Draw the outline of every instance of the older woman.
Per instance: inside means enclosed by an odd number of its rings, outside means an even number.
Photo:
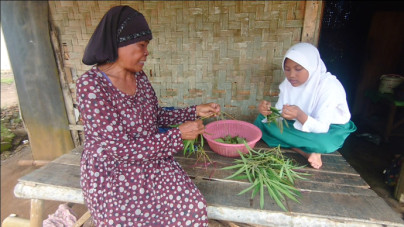
[[[97,226],[206,226],[208,222],[206,208],[206,201],[190,179],[173,157],[176,152],[183,149],[182,139],[193,139],[205,130],[201,120],[197,120],[198,116],[202,117],[213,116],[220,112],[220,106],[214,103],[204,104],[176,110],[166,110],[160,107],[154,91],[143,69],[144,65],[149,54],[147,47],[153,36],[143,15],[137,11],[127,6],[118,6],[110,9],[104,16],[97,27],[86,48],[83,59],[84,64],[95,65],[77,80],[77,95],[80,113],[84,122],[85,144],[81,160],[81,183],[85,200]],[[158,128],[177,124],[181,125],[160,134]]]

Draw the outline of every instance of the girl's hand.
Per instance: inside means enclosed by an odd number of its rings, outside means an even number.
[[[300,123],[304,124],[308,117],[298,106],[294,105],[284,105],[282,109],[282,111],[281,116],[285,119],[289,120],[293,120],[295,119],[299,121]]]
[[[178,126],[179,129],[181,133],[181,136],[183,140],[188,139],[193,140],[191,139],[195,139],[199,136],[198,135],[204,132],[204,128],[203,121],[199,119],[200,120],[192,121],[188,121]]]
[[[270,111],[271,103],[265,100],[262,100],[259,105],[258,108],[259,111],[262,115],[266,116],[271,114],[272,113],[271,109]]]
[[[196,108],[196,112],[197,116],[204,117],[212,117],[216,116],[220,114],[220,105],[216,103],[208,103],[206,104],[197,105]]]

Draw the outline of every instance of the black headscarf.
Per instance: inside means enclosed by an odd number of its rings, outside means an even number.
[[[82,61],[84,64],[89,65],[100,64],[108,62],[114,62],[118,56],[118,48],[141,41],[152,40],[152,33],[143,15],[139,12],[128,6],[117,6],[110,9],[104,16],[96,28],[86,47]]]

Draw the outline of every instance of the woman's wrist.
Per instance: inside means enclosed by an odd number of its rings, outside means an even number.
[[[199,105],[196,105],[195,108],[195,112],[196,116],[201,116],[199,115],[200,113],[200,109]]]

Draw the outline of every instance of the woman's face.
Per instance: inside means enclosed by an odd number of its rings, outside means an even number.
[[[297,87],[305,83],[309,77],[309,72],[303,67],[297,63],[292,60],[291,60],[288,58],[286,58],[284,65],[284,72],[287,79],[292,85],[293,87]]]
[[[149,41],[141,41],[122,47],[118,48],[118,56],[117,63],[123,68],[129,71],[134,72],[138,72],[143,70],[144,63],[145,63],[149,54],[147,47],[149,43]]]

